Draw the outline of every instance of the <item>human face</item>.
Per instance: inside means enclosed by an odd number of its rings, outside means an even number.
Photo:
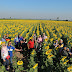
[[[62,39],[61,41],[60,39],[60,43],[63,43]]]
[[[58,42],[57,40],[56,43]]]
[[[41,36],[40,34],[39,39]]]
[[[9,42],[9,47],[11,44],[11,42]]]
[[[34,41],[34,38],[32,38],[32,41]]]
[[[17,38],[17,35],[16,36]]]
[[[9,35],[10,34],[7,34],[7,38]]]
[[[67,47],[64,47],[64,49],[65,51]]]
[[[36,36],[36,34],[33,35]]]
[[[66,50],[69,51],[69,49]]]
[[[44,36],[45,36],[44,32],[43,35]]]
[[[4,37],[5,38],[6,38],[5,34]]]
[[[25,40],[25,38],[22,39]]]
[[[7,45],[4,44],[1,46],[5,47]]]
[[[21,35],[18,36],[21,37]]]
[[[20,41],[22,45],[23,42],[24,41]]]

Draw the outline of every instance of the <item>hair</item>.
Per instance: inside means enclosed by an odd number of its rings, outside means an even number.
[[[9,43],[12,41],[9,41],[8,44],[9,47]]]
[[[6,35],[3,35],[3,39],[4,37]]]
[[[63,47],[67,47],[65,44]]]
[[[2,42],[2,46],[7,44],[3,43]]]
[[[59,40],[64,41],[62,39]]]
[[[43,34],[45,34],[44,32]]]
[[[32,41],[32,39],[28,40],[31,41]]]
[[[38,36],[41,37],[41,35]]]
[[[7,32],[7,34],[8,34],[8,33]]]
[[[18,34],[18,38],[20,38],[19,35],[21,34]]]
[[[38,39],[36,36],[36,41]]]
[[[25,43],[27,41],[25,38]],[[23,41],[24,41],[24,40],[23,39]]]
[[[72,51],[72,46],[71,48],[71,53]]]

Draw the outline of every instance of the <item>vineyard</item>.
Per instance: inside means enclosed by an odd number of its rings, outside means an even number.
[[[26,59],[21,59],[23,62],[23,64],[22,65],[18,65],[18,63],[17,63],[19,59],[18,59],[16,55],[14,53],[13,60],[13,70],[10,72],[15,72],[13,71],[18,72],[72,72],[72,56],[69,58],[68,58],[64,56],[62,56],[60,57],[58,53],[59,49],[58,47],[56,48],[53,47],[53,44],[55,41],[56,40],[60,41],[58,40],[63,39],[64,44],[67,45],[67,46],[70,50],[72,46],[72,22],[62,21],[56,21],[40,20],[0,20],[0,40],[2,39],[3,35],[6,35],[8,33],[11,38],[12,44],[14,47],[14,41],[15,35],[21,34],[22,37],[26,38],[27,42],[32,38],[34,33],[36,33],[37,37],[40,35],[42,35],[44,32],[45,34],[48,38],[46,39],[45,40],[42,44],[42,49],[40,53],[37,53],[34,49],[31,53],[30,58],[27,57]],[[0,71],[3,72],[5,71],[6,72],[5,68],[1,62],[1,59],[0,61]],[[15,53],[15,51],[12,52]],[[0,49],[1,51],[1,47]]]

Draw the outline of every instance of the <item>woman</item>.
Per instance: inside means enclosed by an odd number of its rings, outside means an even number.
[[[35,32],[33,36],[34,40],[34,44],[37,37]]]
[[[15,48],[18,48],[18,44],[19,40],[18,41],[18,37],[17,34],[14,40],[15,46]]]
[[[2,42],[6,42],[6,36],[4,35],[2,39]]]
[[[27,42],[25,38],[23,38],[23,47],[26,48],[27,51]]]
[[[47,35],[46,37],[45,33],[43,33],[43,38],[42,36],[43,40],[47,39]]]
[[[37,40],[38,45],[38,49],[41,49],[42,39],[41,35],[39,35],[39,38]]]
[[[23,38],[20,34],[18,36],[19,44],[22,39],[23,41]]]
[[[22,48],[24,56],[26,57],[28,52],[27,43],[26,39],[24,37],[23,39],[23,45],[22,43],[23,48],[22,46],[23,50]]]
[[[13,50],[18,51],[23,51],[20,49],[21,50],[17,49],[10,44],[12,44],[11,41],[9,41],[7,47],[10,57],[10,67],[13,68],[12,65],[13,61],[12,63],[13,51]]]
[[[19,48],[22,49],[24,48],[22,48],[23,46],[23,40],[21,40],[19,44]]]
[[[27,42],[25,38],[23,38],[23,43],[27,43]]]
[[[37,40],[35,40],[34,47],[36,50],[38,46]]]
[[[8,51],[7,47],[5,43],[2,44],[1,52],[1,56],[3,60],[3,63],[6,67],[8,71],[9,69],[9,59],[8,61],[6,57],[8,56]]]

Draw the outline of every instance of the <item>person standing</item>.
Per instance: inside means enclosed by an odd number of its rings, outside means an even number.
[[[11,41],[9,41],[7,47],[10,57],[10,66],[12,69],[12,62],[13,64],[12,60],[13,54],[13,50],[17,51],[21,51],[21,48],[20,50],[18,49],[17,49],[10,44],[12,44]]]
[[[2,39],[2,42],[6,42],[6,36],[4,35]]]
[[[38,49],[41,49],[42,39],[42,38],[40,34],[37,40],[38,45]]]
[[[18,41],[18,37],[17,34],[14,40],[15,46],[15,48],[18,48],[18,44],[19,40]]]
[[[43,33],[43,38],[42,36],[43,41],[48,38],[47,37],[45,34],[45,33]]]
[[[8,33],[6,36],[6,39],[10,39],[11,41],[11,36],[10,38]]]
[[[30,39],[27,45],[28,47],[29,52],[29,56],[30,56],[30,52],[34,49],[34,38],[31,39],[33,40]]]
[[[22,39],[23,41],[23,38],[20,34],[18,36],[19,42],[19,44]]]
[[[37,37],[35,33],[34,34],[33,36],[34,40],[34,44],[35,42]]]
[[[4,64],[8,71],[9,69],[9,61],[6,57],[8,56],[8,51],[7,47],[5,43],[2,44],[1,52],[1,56],[3,60],[3,66]]]

